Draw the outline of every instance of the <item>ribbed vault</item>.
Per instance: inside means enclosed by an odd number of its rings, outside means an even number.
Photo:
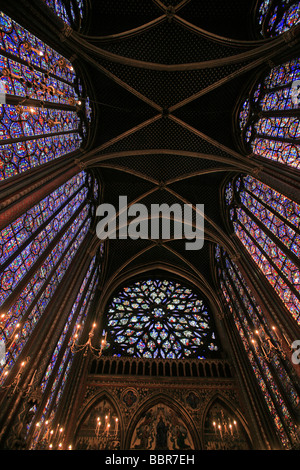
[[[185,240],[160,240],[160,245],[150,240],[108,240],[106,253],[107,265],[102,274],[101,288],[105,291],[117,276],[149,263],[183,267],[186,272],[204,279],[213,292],[211,252],[214,243],[221,243],[231,255],[236,256],[235,248],[223,222],[221,189],[224,181],[229,175],[242,172],[257,175],[264,169],[264,162],[242,156],[234,131],[236,102],[241,99],[246,85],[267,66],[281,60],[288,52],[293,36],[284,34],[272,39],[259,39],[252,29],[250,18],[257,3],[253,0],[246,4],[237,0],[231,0],[221,5],[215,0],[200,2],[196,0],[168,1],[155,0],[103,1],[90,0],[88,21],[79,33],[55,19],[60,26],[63,46],[83,72],[89,84],[94,123],[88,147],[76,161],[81,168],[92,169],[102,182],[102,201],[118,207],[119,196],[127,196],[130,205],[136,202],[144,203],[150,210],[151,204],[205,204],[205,246],[197,252],[185,250]],[[40,26],[34,26],[37,35],[43,27],[42,20]],[[47,30],[43,29],[43,37],[47,38]]]
[[[277,56],[287,47],[282,37],[271,40],[257,40],[252,33],[247,14],[251,12],[255,2],[248,2],[248,9],[233,0],[223,5],[216,19],[214,2],[199,2],[191,0],[168,2],[149,0],[140,5],[137,1],[123,2],[91,2],[90,29],[81,34],[65,30],[65,41],[75,50],[91,76],[96,98],[94,104],[98,121],[93,149],[80,159],[83,167],[92,168],[98,173],[103,185],[103,200],[118,207],[118,196],[126,195],[130,205],[136,202],[145,204],[150,210],[151,204],[205,204],[205,244],[199,252],[186,251],[184,240],[160,240],[159,247],[156,240],[111,240],[107,242],[109,262],[101,283],[103,291],[120,276],[149,263],[183,267],[185,271],[205,281],[207,288],[213,289],[211,252],[214,243],[222,243],[233,256],[235,249],[223,223],[222,208],[220,203],[222,183],[227,175],[241,172],[257,174],[260,166],[240,154],[235,142],[233,128],[235,104],[245,85],[263,64]],[[234,22],[235,38],[231,35]]]

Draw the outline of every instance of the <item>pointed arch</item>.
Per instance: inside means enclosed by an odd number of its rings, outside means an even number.
[[[94,428],[90,427],[87,437],[90,437],[91,431],[95,431],[95,438],[97,438],[96,434],[97,432],[97,423],[99,433],[106,431],[103,425],[105,425],[105,415],[101,422],[100,426],[97,418],[101,417],[99,411],[97,415],[97,405],[107,402],[110,406],[110,410],[115,412],[118,420],[118,426],[115,421],[116,416],[112,416],[112,423],[111,428],[108,433],[112,436],[112,442],[114,437],[111,433],[115,432],[116,441],[120,442],[118,448],[125,448],[123,443],[126,432],[124,425],[123,415],[118,402],[108,389],[104,388],[94,394],[86,403],[84,407],[81,411],[78,418],[73,436],[74,436],[74,443],[77,449],[80,449],[79,438],[80,440],[80,431],[85,421],[89,418],[93,420]],[[101,450],[96,445],[95,450]],[[106,424],[109,424],[107,419]]]
[[[152,409],[160,405],[171,410],[175,417],[179,418],[178,422],[182,421],[191,438],[195,449],[201,449],[201,444],[200,444],[197,431],[196,426],[192,418],[187,411],[183,404],[164,393],[158,393],[143,402],[137,409],[131,419],[128,426],[128,430],[125,442],[125,449],[127,450],[132,449],[131,445],[134,432],[141,420],[149,413],[147,417],[148,421],[148,425],[155,423],[155,412],[150,418],[150,413]],[[148,445],[152,444],[155,447],[154,428],[149,435],[150,438],[146,440]],[[171,428],[175,429],[176,423],[173,422]],[[168,451],[168,447],[163,449]],[[175,449],[179,449],[178,445]],[[151,437],[154,440],[151,442]]]
[[[299,144],[300,128],[298,112],[299,99],[298,94],[298,85],[300,74],[300,60],[297,56],[287,61],[278,65],[273,64],[272,69],[265,68],[255,80],[250,83],[237,103],[236,120],[234,124],[235,135],[239,136],[237,144],[242,148],[244,153],[250,157],[254,157],[262,162],[266,159],[274,165],[280,171],[280,166],[296,170],[300,170],[300,149]]]
[[[221,442],[223,436],[223,446],[228,449],[234,448],[234,439],[240,440],[248,451],[253,448],[253,442],[250,433],[247,421],[241,411],[225,396],[217,392],[210,398],[203,411],[203,418],[200,433],[200,437],[204,450],[210,445],[206,434],[210,430],[216,435],[220,434],[220,439],[215,440]],[[218,430],[218,422],[214,420],[215,426],[210,420],[210,411],[217,405],[226,412],[223,417],[224,421],[219,423],[222,428],[222,437],[220,430]],[[225,445],[226,437],[228,437],[228,443]],[[243,448],[240,443],[238,448]],[[213,418],[217,420],[217,417]]]

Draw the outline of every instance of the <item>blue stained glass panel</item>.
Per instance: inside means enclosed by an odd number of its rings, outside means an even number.
[[[212,327],[209,312],[203,300],[196,295],[192,290],[172,281],[155,279],[141,282],[137,282],[130,286],[126,287],[114,297],[109,306],[107,315],[109,342],[112,353],[108,348],[108,353],[116,354],[131,355],[138,357],[144,356],[150,358],[157,357],[170,358],[189,357],[187,356],[199,357],[201,348],[201,357],[213,350],[218,352],[219,348],[213,337]],[[197,336],[200,341],[190,341],[188,338]],[[197,312],[196,318],[192,310]],[[173,311],[171,317],[169,311]]]

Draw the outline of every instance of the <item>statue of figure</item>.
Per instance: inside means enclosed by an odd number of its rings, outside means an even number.
[[[136,433],[137,437],[140,441],[140,443],[134,445],[134,449],[144,450],[148,450],[149,449],[148,444],[149,439],[151,432],[151,431],[148,425],[144,425],[144,422],[138,429],[137,427]]]
[[[155,449],[158,450],[167,450],[168,448],[167,435],[169,426],[165,424],[163,420],[162,416],[161,416],[157,425],[156,430],[156,445]]]
[[[187,430],[182,426],[180,426],[179,428],[178,426],[177,439],[177,443],[178,449],[182,450],[186,449],[190,449],[190,447],[185,441],[188,436]]]

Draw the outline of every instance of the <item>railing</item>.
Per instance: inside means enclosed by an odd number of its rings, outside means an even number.
[[[90,374],[107,375],[129,375],[134,376],[165,377],[183,377],[232,378],[231,367],[227,361],[218,359],[193,360],[189,359],[180,360],[176,359],[152,359],[125,357],[102,357],[99,359],[94,359],[91,364]]]

